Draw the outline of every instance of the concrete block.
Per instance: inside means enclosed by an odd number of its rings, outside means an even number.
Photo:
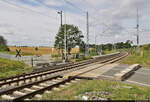
[[[30,83],[31,81],[32,80],[28,79],[24,81],[27,83]]]
[[[11,86],[17,86],[17,83],[11,83]]]
[[[38,94],[33,97],[41,99],[42,97],[42,95]]]
[[[19,84],[20,85],[24,84],[24,81],[20,81]]]
[[[2,85],[2,88],[6,88],[10,86],[8,84],[6,85]]]
[[[37,89],[42,89],[43,87],[38,86],[34,85],[33,87],[32,85],[32,88]]]
[[[34,78],[31,79],[32,83],[33,82],[37,80]]]
[[[26,94],[19,91],[16,91],[12,93],[15,95],[20,96],[22,96]]]
[[[25,77],[21,77],[18,79],[23,79]]]
[[[37,77],[37,80],[41,80],[41,77]]]
[[[8,80],[5,81],[8,82],[12,80],[10,79]]]
[[[45,83],[47,83],[47,85],[51,85],[56,83],[58,82],[49,81]]]
[[[18,78],[14,78],[13,80],[18,80]]]
[[[41,83],[38,85],[46,87],[50,85],[47,84],[45,83]]]
[[[34,92],[35,90],[27,88],[24,88],[24,90],[30,92]]]
[[[15,98],[8,95],[2,95],[1,98],[5,100],[13,100]]]
[[[45,75],[41,77],[44,79],[47,77]]]
[[[133,74],[133,72],[141,67],[139,64],[136,64],[132,65],[118,73],[117,73],[114,75],[116,80],[118,80],[122,81],[126,79],[128,77]]]
[[[0,81],[0,83],[3,83],[5,81]]]

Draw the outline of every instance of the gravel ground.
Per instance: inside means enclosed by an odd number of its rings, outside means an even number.
[[[101,92],[97,91],[99,92],[95,91],[91,91],[93,92],[87,92],[84,94],[78,95],[80,96],[75,96],[76,99],[87,100],[112,100],[108,97],[113,94],[110,93],[105,91],[99,91]]]

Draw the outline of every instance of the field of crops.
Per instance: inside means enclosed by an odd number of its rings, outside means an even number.
[[[35,47],[15,47],[11,46],[9,47],[10,51],[15,53],[16,51],[16,49],[21,49],[21,52],[25,53],[28,54],[26,53],[31,54],[51,54],[55,55],[58,54],[59,50],[54,48],[46,47],[38,47],[38,49],[36,52]],[[73,48],[71,51],[71,53],[78,53],[79,51],[79,49],[77,48]],[[61,52],[61,51],[60,50],[60,52]]]

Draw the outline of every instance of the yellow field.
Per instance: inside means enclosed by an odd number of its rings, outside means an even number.
[[[32,53],[45,54],[58,54],[59,50],[54,48],[46,47],[38,47],[38,51],[35,50],[35,47],[14,47],[10,46],[9,48],[11,52],[16,52],[16,49],[21,49],[21,52],[28,53]],[[78,53],[79,52],[79,48],[73,48],[71,51],[71,53]],[[61,52],[61,51],[60,50],[60,52]]]

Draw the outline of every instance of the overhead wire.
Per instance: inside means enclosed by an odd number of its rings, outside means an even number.
[[[42,2],[36,1],[35,2],[44,7],[48,9],[50,9],[49,6],[48,6]],[[75,20],[76,20],[80,22],[80,19],[75,18]],[[70,2],[70,4],[71,4],[71,3]],[[57,8],[57,10],[58,10],[58,9]]]
[[[150,30],[148,29],[141,29],[140,33],[141,32],[146,32],[144,33],[150,32]],[[128,31],[126,28],[122,31],[124,32],[131,33],[132,32],[133,34],[133,31]],[[96,9],[98,9],[93,6],[91,7]],[[109,30],[109,28],[112,29],[110,27],[106,25],[108,28]],[[83,0],[86,1],[87,3],[87,0]],[[94,18],[93,15],[92,17]],[[104,22],[103,24],[105,25]],[[96,11],[98,10],[94,10]],[[96,21],[97,23],[97,20]],[[94,26],[95,26],[95,25],[94,24]],[[105,32],[105,31],[104,30],[104,32]],[[135,35],[135,34],[134,33],[134,35]]]
[[[105,25],[107,28],[108,29],[102,32],[103,33],[104,33],[108,30],[112,30],[112,28],[108,25],[103,22],[98,22],[101,24]],[[65,1],[69,4],[76,8],[77,8],[82,11],[83,11],[81,8],[77,7],[73,4],[67,1],[68,0],[63,0]],[[93,16],[90,16],[91,19],[92,17],[95,21],[94,22],[96,21],[97,23],[98,19]],[[97,26],[99,24],[94,24],[96,25],[90,25],[93,26]],[[125,31],[127,31],[129,34],[129,30],[128,32],[126,28]],[[93,8],[93,7],[92,6],[92,8]],[[95,7],[94,6],[94,8],[95,8]],[[146,30],[145,31],[146,33]]]
[[[78,7],[69,1],[67,0],[62,0],[64,1],[68,4],[75,8],[79,9],[81,12],[85,13],[88,12]],[[91,16],[89,17],[95,20],[95,17],[93,16]],[[105,22],[100,22],[103,24],[107,26],[107,27],[109,26],[103,23]],[[96,19],[97,19],[97,18],[96,17]]]
[[[49,17],[53,19],[58,20],[56,18],[45,14],[45,13],[40,12],[30,9],[26,7],[21,6],[14,3],[6,0],[2,0],[2,2],[4,2],[10,5],[14,6],[18,8],[22,8],[22,9],[30,11],[40,15],[43,16]],[[13,0],[11,0],[11,1],[12,1]]]
[[[37,0],[33,1],[40,5],[46,8],[51,9],[49,7],[42,2],[41,2]],[[56,9],[56,8],[55,7],[55,9]]]
[[[69,1],[67,0],[63,0],[64,2],[70,5],[75,8],[79,9],[81,12],[85,13],[87,12],[82,9],[78,7]]]
[[[69,2],[70,1],[64,0],[67,4],[71,5],[72,7],[76,8],[81,11],[81,12],[86,13],[86,11],[81,9],[81,8],[78,7],[75,5],[73,3]],[[111,30],[110,26],[107,25],[107,24],[105,24],[104,22],[100,22],[100,24],[99,25],[102,24],[102,25],[105,25],[107,27],[107,30],[104,31],[102,33],[105,33],[109,29]],[[93,15],[89,17],[92,18],[93,20],[96,20],[96,21],[94,21],[95,22],[99,21],[99,20],[97,20],[97,18],[96,18]],[[98,24],[95,25],[90,25],[90,26],[97,26]],[[92,22],[93,22],[93,21]]]
[[[15,1],[11,0],[12,1],[4,0],[0,0],[3,2],[11,6],[13,6],[21,9],[22,10],[23,10],[35,13],[36,14],[46,17],[48,17],[52,19],[57,21],[57,18],[47,15],[44,13],[36,11],[27,7],[21,6],[13,2]]]

